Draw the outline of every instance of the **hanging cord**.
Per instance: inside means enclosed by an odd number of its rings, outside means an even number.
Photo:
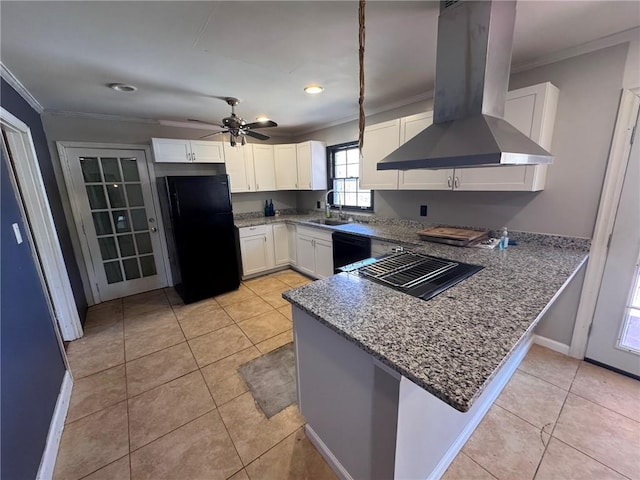
[[[364,143],[365,114],[364,113],[364,92],[365,88],[364,65],[365,35],[365,6],[366,0],[360,0],[359,3],[359,78],[359,146],[360,156],[362,156],[362,151]]]

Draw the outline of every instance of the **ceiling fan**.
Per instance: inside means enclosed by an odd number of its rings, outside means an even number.
[[[245,145],[247,136],[261,140],[266,140],[271,137],[255,131],[254,129],[277,127],[277,123],[273,121],[269,120],[246,123],[244,119],[236,115],[235,108],[239,103],[239,99],[232,97],[226,97],[223,99],[231,108],[231,115],[222,119],[222,124],[213,124],[224,130],[219,131],[200,137],[202,139],[223,133],[229,133],[231,146],[234,147],[238,142],[242,145]],[[198,120],[189,119],[190,122],[209,123]]]

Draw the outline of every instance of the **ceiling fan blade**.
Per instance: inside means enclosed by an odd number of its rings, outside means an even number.
[[[222,128],[226,128],[224,126],[216,123],[209,122],[196,119],[192,119],[190,118],[186,120],[189,122],[193,122],[198,123],[209,126],[214,126]]]
[[[269,120],[270,121],[260,122],[255,122],[244,125],[244,128],[255,129],[274,127],[278,126],[276,122]]]
[[[216,132],[210,134],[204,135],[206,136],[199,137],[199,139],[204,139],[220,134],[229,132],[226,130],[222,131]]]
[[[247,131],[246,130],[245,135],[261,140],[266,140],[270,138],[269,136],[257,132],[251,131]]]

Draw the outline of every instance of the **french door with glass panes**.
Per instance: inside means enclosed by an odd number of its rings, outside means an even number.
[[[157,214],[154,204],[144,150],[127,150],[67,148],[66,155],[71,183],[69,194],[75,199],[74,214],[79,218],[86,242],[85,247],[88,251],[87,267],[91,271],[98,293],[97,303],[167,286],[166,275],[157,223]]]

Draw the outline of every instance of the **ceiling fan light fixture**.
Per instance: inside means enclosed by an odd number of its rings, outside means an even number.
[[[313,95],[322,93],[324,91],[324,87],[320,85],[315,84],[311,84],[304,87],[304,91],[309,94]]]
[[[265,115],[261,115],[257,117],[256,116],[256,121],[262,123],[270,121],[271,119]]]
[[[134,92],[138,90],[138,88],[134,86],[129,84],[119,83],[112,83],[107,86],[117,92],[125,93],[130,92]]]

